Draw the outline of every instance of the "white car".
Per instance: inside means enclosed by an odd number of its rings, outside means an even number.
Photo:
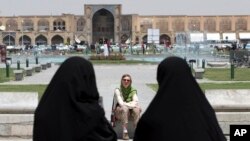
[[[7,46],[6,48],[7,50],[11,50],[14,49],[14,46]]]
[[[56,46],[56,49],[60,51],[68,51],[69,49],[70,48],[66,45],[60,45]]]
[[[77,46],[76,50],[79,51],[81,51],[86,50],[87,46],[85,45],[77,45]]]

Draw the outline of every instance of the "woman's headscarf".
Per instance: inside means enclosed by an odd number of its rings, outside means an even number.
[[[64,61],[59,68],[53,77],[45,92],[40,101],[35,113],[33,136],[33,141],[85,141],[89,140],[94,141],[116,141],[116,135],[112,128],[105,117],[104,109],[98,104],[99,95],[96,84],[96,80],[94,70],[92,64],[88,61],[80,57],[71,57]]]
[[[132,101],[132,98],[135,93],[136,95],[136,91],[137,92],[135,88],[132,87],[132,79],[130,75],[128,74],[124,74],[121,79],[121,82],[120,87],[123,97],[126,102],[128,102]],[[126,88],[124,87],[122,83],[124,77],[125,78],[126,77],[129,77],[130,79],[130,83],[128,87]]]
[[[215,113],[198,84],[192,75],[191,70],[186,61],[180,58],[176,57],[169,57],[164,60],[159,64],[157,72],[157,79],[159,86],[157,93],[147,109],[140,119],[136,129],[135,134],[134,141],[182,141],[186,140],[191,141],[226,141],[226,140],[216,118]]]

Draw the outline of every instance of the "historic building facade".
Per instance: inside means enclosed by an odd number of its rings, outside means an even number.
[[[0,26],[5,28],[0,33],[0,44],[13,45],[19,45],[50,44],[58,44],[62,43],[67,44],[73,44],[76,39],[82,41],[89,43],[93,43],[100,42],[104,40],[109,40],[114,43],[125,43],[127,39],[131,39],[133,44],[143,42],[147,42],[148,29],[159,29],[160,33],[159,42],[162,43],[168,41],[172,43],[176,43],[177,39],[182,39],[186,42],[190,42],[191,35],[194,37],[203,39],[193,39],[194,41],[213,40],[238,40],[244,42],[250,41],[250,15],[221,15],[201,16],[173,15],[161,15],[149,16],[134,14],[122,14],[122,5],[92,5],[86,4],[84,7],[84,15],[63,14],[56,16],[52,15],[36,16],[5,16],[0,17]]]

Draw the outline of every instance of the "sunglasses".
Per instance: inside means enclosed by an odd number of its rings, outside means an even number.
[[[130,82],[130,79],[123,79],[124,82]]]

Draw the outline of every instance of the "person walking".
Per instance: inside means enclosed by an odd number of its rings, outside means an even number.
[[[157,72],[157,79],[159,88],[154,98],[140,119],[136,128],[134,137],[134,141],[186,141],[184,140],[193,141],[227,141],[220,127],[216,118],[215,112],[212,107],[209,103],[201,89],[193,76],[190,68],[185,60],[181,58],[177,57],[168,57],[161,62],[158,67]]]
[[[83,58],[79,57],[71,57],[64,61],[59,68],[53,77],[51,81],[45,91],[35,111],[34,115],[33,141],[117,141],[117,136],[110,124],[105,117],[104,109],[100,106],[98,102],[99,98],[99,94],[97,88],[95,75],[93,67],[91,63]]]

